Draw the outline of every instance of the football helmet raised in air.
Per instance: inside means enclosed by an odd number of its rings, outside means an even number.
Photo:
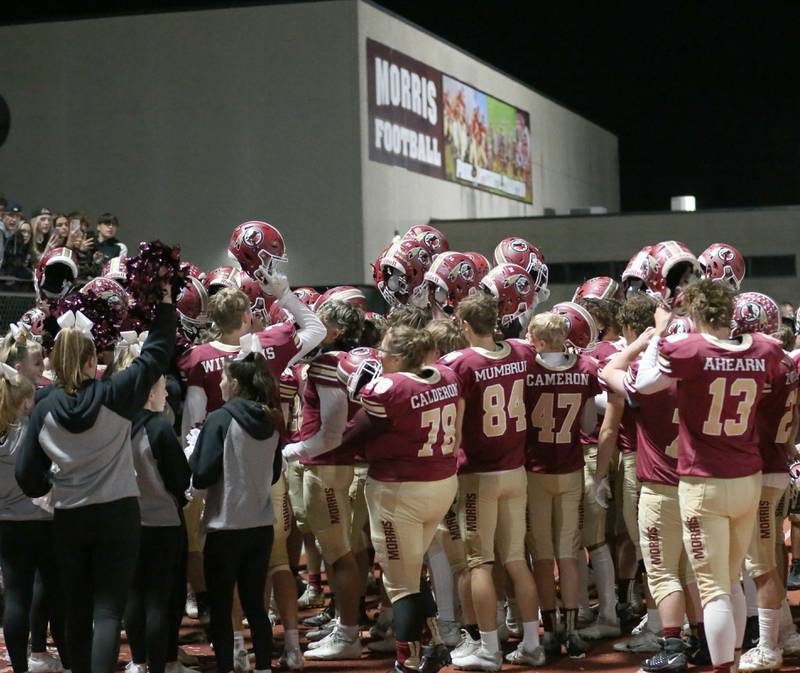
[[[470,259],[475,267],[478,281],[484,277],[491,269],[491,265],[488,259],[483,254],[476,252],[465,252],[464,254]]]
[[[479,282],[479,287],[496,298],[498,302],[498,316],[501,326],[508,326],[518,319],[522,322],[534,309],[536,302],[536,288],[530,275],[519,265],[507,263],[496,266],[487,273]]]
[[[449,244],[445,236],[437,229],[429,225],[417,225],[412,227],[403,235],[402,240],[412,240],[417,242],[425,248],[432,257],[439,254],[449,251]]]
[[[34,339],[40,341],[45,328],[45,323],[47,316],[44,311],[38,308],[31,308],[22,315],[19,322],[26,326]]]
[[[327,290],[320,296],[316,305],[317,309],[330,300],[337,300],[352,304],[360,308],[364,311],[368,310],[367,299],[361,290],[355,287],[349,286],[337,286]]]
[[[294,294],[309,308],[312,310],[316,310],[319,298],[321,296],[315,289],[307,287],[301,287],[293,290]]]
[[[731,335],[735,337],[743,334],[759,332],[771,335],[778,331],[780,323],[780,310],[776,302],[766,295],[756,292],[746,292],[736,295],[731,327]]]
[[[596,344],[598,337],[598,329],[595,320],[585,308],[573,302],[561,302],[552,307],[551,311],[566,318],[568,325],[568,332],[566,343],[579,351],[590,350]]]
[[[337,369],[337,377],[347,391],[351,401],[356,402],[360,401],[360,391],[368,384],[382,375],[382,366],[379,353],[375,348],[363,347],[357,347],[340,356]]]
[[[414,240],[406,239],[393,244],[381,261],[380,266],[384,284],[382,293],[387,302],[394,306],[408,303],[423,306],[428,302],[423,282],[425,273],[431,266],[432,258],[427,248]]]
[[[538,248],[524,239],[516,237],[512,237],[502,240],[496,247],[494,253],[494,261],[495,265],[510,263],[523,267],[531,277],[537,289],[538,301],[545,301],[549,296],[548,282],[549,272],[544,256]]]
[[[106,277],[98,277],[89,281],[80,289],[80,293],[89,296],[94,296],[103,300],[108,307],[113,323],[118,326],[126,318],[130,305],[130,298],[127,292],[118,282]]]
[[[232,266],[223,266],[215,269],[208,273],[202,282],[209,296],[212,296],[221,289],[225,287],[236,288],[240,288],[242,275],[240,271]]]
[[[265,327],[271,325],[270,310],[271,305],[275,302],[275,297],[265,293],[260,283],[246,274],[241,274],[241,289],[247,295],[250,302],[250,308],[253,319],[260,321],[261,325]]]
[[[667,295],[666,284],[662,275],[659,263],[652,254],[652,246],[645,246],[631,258],[622,274],[622,288],[625,298],[637,293],[647,293],[658,299],[666,299]]]
[[[666,335],[669,336],[676,334],[689,334],[695,332],[693,321],[687,316],[675,316],[668,325]]]
[[[43,255],[36,267],[34,273],[34,286],[38,297],[46,299],[57,299],[64,296],[71,291],[78,276],[78,262],[76,254],[70,249],[65,247],[58,247],[51,250]]]
[[[275,262],[287,262],[284,239],[278,229],[266,222],[260,221],[248,221],[238,225],[234,230],[229,245],[229,252],[240,265],[243,271],[254,276],[261,266],[266,267],[268,275],[272,273]]]
[[[659,264],[661,275],[664,281],[667,295],[663,297],[671,304],[677,296],[680,289],[693,280],[701,277],[702,271],[697,259],[685,244],[674,240],[660,242],[652,247],[652,254]]]
[[[102,276],[113,280],[124,286],[127,282],[126,257],[119,256],[110,259],[103,265]]]
[[[713,243],[697,258],[704,278],[729,282],[738,292],[745,277],[746,270],[744,256],[735,248],[725,243]]]
[[[573,303],[579,299],[596,299],[601,300],[612,299],[618,301],[622,301],[622,292],[620,284],[612,278],[607,276],[599,276],[587,280],[577,288],[572,299]]]
[[[452,314],[460,301],[477,288],[479,280],[474,264],[467,255],[457,252],[450,251],[437,256],[424,276],[428,294],[429,304],[447,314]]]
[[[208,296],[205,286],[196,278],[189,276],[179,294],[176,303],[176,309],[184,330],[190,338],[196,338],[202,328],[206,327],[211,322],[208,313]]]

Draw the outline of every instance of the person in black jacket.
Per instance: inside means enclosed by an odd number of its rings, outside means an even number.
[[[140,539],[139,491],[134,470],[131,442],[131,421],[147,401],[152,386],[167,369],[174,347],[176,320],[169,287],[165,284],[162,303],[158,305],[142,352],[129,367],[105,380],[96,380],[97,354],[84,316],[69,312],[59,319],[62,329],[57,336],[50,361],[57,382],[34,408],[16,466],[16,480],[29,497],[40,497],[52,490],[54,513],[54,538],[59,551],[58,562],[67,604],[67,628],[73,673],[113,673],[119,652],[120,622],[137,563]]]
[[[273,538],[274,513],[271,498],[271,486],[280,476],[281,456],[278,446],[283,425],[275,381],[270,373],[266,359],[261,353],[251,352],[243,358],[225,362],[220,387],[225,404],[208,416],[198,437],[190,461],[195,489],[208,489],[203,519],[207,532],[204,550],[204,565],[210,611],[210,631],[219,673],[228,673],[234,669],[233,654],[234,639],[231,619],[234,585],[238,584],[239,597],[250,626],[256,661],[256,672],[271,669],[271,630],[264,603],[264,593]]]
[[[167,396],[166,378],[162,376],[152,388],[144,409],[134,418],[131,432],[137,481],[141,493],[139,500],[142,527],[139,559],[125,614],[125,626],[132,654],[133,665],[128,668],[129,673],[164,673],[170,643],[177,644],[180,621],[171,618],[171,606],[177,585],[185,581],[185,576],[186,534],[181,508],[185,502],[185,491],[189,488],[191,475],[188,463],[173,427],[163,414]]]

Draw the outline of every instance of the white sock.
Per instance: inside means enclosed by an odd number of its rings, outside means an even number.
[[[358,626],[354,625],[350,626],[341,624],[341,621],[336,627],[339,632],[348,640],[353,640],[358,634]]]
[[[286,649],[289,650],[299,649],[299,633],[297,628],[293,629],[288,629],[284,631],[285,645]]]
[[[579,591],[578,604],[580,608],[590,608],[588,590],[588,571],[589,571],[585,553],[580,549],[577,560],[579,573]]]
[[[704,627],[712,665],[721,665],[733,661],[737,642],[742,643],[741,637],[737,641],[731,596],[723,594],[714,598],[703,607]]]
[[[781,640],[784,640],[793,634],[797,632],[787,599],[784,599],[780,609],[780,636]]]
[[[758,608],[759,630],[759,646],[774,650],[778,644],[778,635],[780,620],[780,609]]]
[[[500,651],[499,640],[497,629],[490,631],[480,631],[480,635],[481,647],[488,652],[495,653]]]
[[[659,634],[663,631],[663,626],[660,615],[657,608],[647,608],[647,629],[654,633]]]
[[[523,630],[522,646],[524,650],[530,652],[539,646],[539,621],[522,622]]]
[[[244,643],[244,633],[241,631],[234,631],[234,647],[237,648],[241,643],[242,647]]]
[[[742,578],[743,589],[746,601],[746,616],[749,617],[757,616],[759,614],[757,589],[753,579],[747,574],[743,572],[743,580]]]
[[[455,588],[452,568],[437,534],[433,540],[427,552],[428,565],[433,581],[433,590],[439,618],[445,621],[455,621]]]
[[[616,608],[617,601],[615,587],[615,573],[613,561],[608,545],[605,544],[589,552],[595,577],[600,609],[599,614],[604,622],[617,623]]]
[[[737,649],[739,648],[743,640],[746,627],[747,610],[745,597],[739,580],[733,580],[731,588],[731,599],[732,609],[736,631],[736,637]]]

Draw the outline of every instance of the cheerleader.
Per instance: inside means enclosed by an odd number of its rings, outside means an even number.
[[[210,631],[219,673],[234,671],[233,649],[234,639],[231,618],[234,586],[238,585],[240,600],[251,629],[257,671],[270,670],[271,631],[263,601],[273,538],[274,511],[271,496],[271,486],[280,477],[281,455],[277,448],[284,420],[275,402],[279,399],[276,385],[264,356],[258,352],[249,352],[244,358],[225,361],[220,386],[225,405],[208,415],[194,447],[190,461],[195,489],[208,489],[203,517],[207,533],[204,550],[204,569],[210,612]]]
[[[151,389],[169,365],[175,341],[176,320],[169,287],[165,285],[161,304],[157,305],[147,341],[130,367],[104,380],[96,380],[97,355],[91,336],[91,322],[79,312],[63,314],[50,361],[57,381],[48,394],[37,403],[24,438],[16,466],[16,478],[26,495],[39,498],[52,490],[55,543],[60,552],[57,558],[66,600],[67,629],[71,639],[70,651],[74,673],[105,672],[115,670],[119,649],[120,622],[137,563],[140,538],[139,488],[136,481],[131,443],[131,421],[147,400]]]

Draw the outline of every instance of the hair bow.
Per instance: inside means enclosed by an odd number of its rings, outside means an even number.
[[[142,346],[147,337],[148,332],[146,331],[139,334],[136,331],[130,330],[120,332],[120,341],[116,344],[117,351],[121,351],[129,349],[135,358],[140,355]]]
[[[263,355],[264,350],[257,333],[251,333],[240,337],[240,351],[236,359],[239,360],[243,359],[251,353],[259,353]]]
[[[69,310],[60,316],[57,320],[58,324],[62,329],[69,328],[76,328],[80,333],[88,338],[93,339],[91,329],[94,323],[79,310],[75,311]]]
[[[18,372],[15,368],[11,366],[6,363],[0,363],[0,368],[2,368],[2,377],[10,383],[16,382],[18,376]]]
[[[30,331],[28,326],[21,322],[12,323],[8,326],[14,340],[16,341],[20,339],[20,337],[28,337]]]

